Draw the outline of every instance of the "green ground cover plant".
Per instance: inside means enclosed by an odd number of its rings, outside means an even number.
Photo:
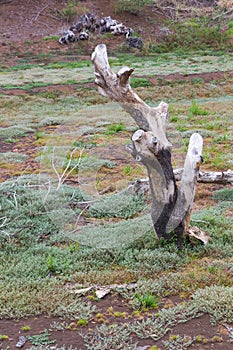
[[[0,161],[4,163],[8,162],[11,163],[22,163],[29,157],[25,154],[14,152],[7,152],[5,153],[0,153]]]
[[[232,322],[232,224],[232,188],[225,188],[213,193],[214,202],[200,210],[196,208],[191,217],[191,224],[199,226],[211,236],[211,242],[205,246],[193,239],[190,243],[184,242],[182,253],[178,250],[174,238],[169,244],[155,239],[150,220],[148,196],[130,194],[125,189],[128,185],[127,180],[123,190],[107,193],[86,193],[76,175],[94,168],[94,181],[103,181],[104,176],[109,176],[111,185],[122,176],[131,176],[135,165],[123,150],[125,144],[130,142],[131,132],[135,130],[135,125],[117,104],[108,102],[97,94],[94,88],[81,83],[94,80],[90,61],[62,62],[60,61],[37,67],[26,64],[8,69],[2,69],[1,82],[2,87],[19,87],[27,86],[29,90],[23,95],[0,94],[0,140],[9,146],[18,145],[19,140],[30,135],[38,136],[35,144],[38,149],[37,159],[40,174],[23,175],[0,183],[0,318],[19,318],[47,314],[79,322],[78,332],[82,333],[86,349],[137,349],[135,337],[139,339],[161,339],[173,325],[181,324],[207,313],[213,324]],[[182,166],[189,137],[195,131],[200,132],[204,138],[205,159],[204,169],[226,169],[232,165],[230,146],[232,139],[232,79],[227,74],[218,80],[208,80],[204,77],[185,80],[189,73],[215,72],[220,69],[226,72],[232,67],[232,56],[226,53],[207,51],[201,54],[181,51],[159,55],[153,52],[153,57],[140,57],[118,54],[110,60],[116,71],[123,63],[136,68],[132,84],[142,98],[154,106],[162,98],[171,103],[168,133],[176,156],[174,166]],[[116,295],[122,296],[129,309],[140,313],[140,318],[129,318],[114,310],[120,325],[105,324],[90,331],[86,330],[98,313],[104,316],[93,293],[89,299],[77,297],[73,290],[97,284],[104,285],[137,282],[133,290],[116,286],[113,290]],[[163,344],[169,349],[187,348],[189,342],[197,341],[195,337],[189,339],[175,334]],[[81,84],[71,91],[46,90],[55,80],[64,86],[78,80]],[[54,164],[60,176],[68,164],[67,172],[78,165],[71,177],[60,185],[51,162],[54,149]],[[156,80],[155,74],[184,73],[179,82]],[[49,331],[45,335],[45,343],[41,346],[41,339],[34,338],[30,350],[49,350]],[[24,154],[1,153],[2,160],[25,161]],[[177,304],[163,307],[162,299],[174,296],[183,300]],[[70,350],[75,348],[52,344],[56,350]],[[33,87],[45,84],[45,89],[34,94]],[[111,153],[106,156],[106,146],[112,144]],[[84,152],[80,163],[80,152],[83,148]],[[71,157],[72,151],[76,148],[76,153]]]
[[[28,133],[33,132],[35,131],[33,129],[26,126],[13,126],[15,125],[7,127],[1,128],[0,129],[0,139],[4,139],[6,140],[13,139],[24,136]]]
[[[115,12],[117,13],[124,12],[128,12],[136,14],[140,11],[144,9],[142,8],[147,5],[152,5],[153,1],[149,0],[140,0],[136,1],[134,0],[130,1],[126,0],[117,0],[115,3]]]

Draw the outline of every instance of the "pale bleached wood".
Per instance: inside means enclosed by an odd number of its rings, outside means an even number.
[[[233,185],[233,171],[229,169],[225,171],[216,171],[218,172],[210,171],[211,172],[203,171],[199,171],[199,173],[197,177],[197,182],[199,183],[208,184]],[[148,190],[149,188],[149,178],[147,177],[148,178],[137,179],[132,182],[129,186],[129,190],[135,192],[144,192]],[[174,173],[175,179],[177,182],[181,181],[182,176],[183,172],[183,168],[177,168],[179,169],[174,169]]]
[[[118,73],[114,73],[110,67],[108,60],[106,45],[101,44],[96,47],[92,55],[92,61],[94,65],[96,79],[95,82],[98,86],[99,92],[104,96],[108,97],[112,100],[119,102],[126,111],[132,116],[139,127],[145,131],[151,130],[155,136],[159,138],[164,147],[168,148],[172,146],[168,141],[165,133],[166,127],[166,123],[168,116],[168,104],[162,101],[157,107],[150,107],[133,91],[130,85],[130,77],[134,70],[134,69],[126,67],[121,68]]]
[[[154,230],[158,237],[169,239],[171,230],[177,233],[179,246],[181,246],[181,238],[186,228],[186,224],[189,220],[188,218],[192,208],[201,157],[202,143],[202,137],[198,134],[194,134],[190,140],[190,144],[186,159],[181,182],[180,191],[177,187],[171,160],[171,145],[166,136],[166,127],[168,116],[168,104],[162,101],[156,108],[148,106],[130,87],[130,77],[134,70],[132,68],[124,67],[120,69],[118,73],[114,73],[110,67],[108,60],[106,46],[102,44],[96,47],[92,55],[92,61],[94,66],[96,79],[95,81],[101,94],[119,103],[134,119],[140,129],[133,134],[132,139],[132,145],[128,146],[128,149],[134,158],[144,164],[147,169],[152,199],[152,209],[151,214]]]
[[[188,230],[190,223],[190,218],[194,200],[196,189],[197,179],[199,172],[200,166],[203,161],[202,155],[203,141],[202,136],[197,133],[193,133],[190,139],[189,145],[184,165],[183,173],[182,174],[180,188],[178,191],[176,204],[173,211],[168,224],[168,230],[174,230],[177,234],[182,233],[188,234]]]

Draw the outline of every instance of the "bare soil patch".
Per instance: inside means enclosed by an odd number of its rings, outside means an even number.
[[[57,317],[51,317],[46,315],[42,315],[37,317],[31,317],[18,320],[0,320],[0,326],[1,334],[7,335],[10,339],[4,340],[3,345],[8,349],[14,349],[20,335],[29,336],[40,335],[47,331],[49,334],[49,340],[54,342],[49,346],[57,345],[58,347],[63,345],[72,346],[76,349],[81,350],[88,349],[84,344],[82,335],[86,334],[90,331],[103,324],[109,325],[114,324],[130,323],[146,317],[158,311],[153,309],[140,313],[140,316],[135,316],[132,309],[129,308],[125,300],[115,294],[111,294],[97,301],[93,301],[97,308],[96,316],[88,322],[87,326],[77,326],[77,320],[62,319]],[[171,327],[169,331],[164,337],[157,341],[150,339],[141,339],[132,334],[134,342],[138,342],[138,347],[151,346],[155,345],[162,350],[166,349],[163,342],[168,340],[178,335],[182,337],[186,336],[192,338],[198,337],[199,341],[195,341],[190,347],[190,349],[197,349],[232,350],[232,343],[225,327],[220,325],[212,325],[210,321],[209,315],[204,315],[184,323]],[[163,306],[168,305],[173,306],[180,302],[179,297],[163,298]],[[32,346],[31,341],[28,339],[23,348],[28,349]],[[31,326],[28,331],[23,330],[26,326]],[[124,317],[119,315],[124,312]],[[59,325],[61,329],[55,329]],[[109,311],[113,309],[113,313]]]

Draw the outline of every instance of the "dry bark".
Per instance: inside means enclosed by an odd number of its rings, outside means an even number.
[[[121,68],[117,74],[111,70],[108,60],[106,46],[102,44],[96,47],[92,55],[92,59],[95,71],[96,80],[95,81],[101,94],[119,103],[134,119],[140,129],[135,132],[132,137],[132,145],[128,145],[128,149],[134,158],[144,164],[147,169],[152,199],[152,206],[151,215],[154,231],[159,238],[169,239],[172,231],[177,234],[179,247],[181,247],[182,236],[186,232],[188,235],[188,229],[195,192],[196,184],[199,173],[199,168],[202,161],[202,137],[196,133],[191,136],[182,176],[180,188],[177,187],[176,181],[171,161],[171,152],[172,146],[166,136],[166,125],[168,118],[168,103],[162,102],[155,108],[149,106],[134,92],[130,86],[130,79],[133,69],[126,67]]]
[[[229,185],[233,185],[233,171],[229,169],[227,171],[209,172],[204,171],[204,172],[200,171],[197,178],[197,182],[199,183],[214,184]],[[149,179],[147,178],[143,178],[141,179],[137,179],[132,182],[129,186],[128,188],[131,192],[136,194],[139,193],[146,193],[149,189]],[[174,173],[175,179],[176,181],[180,181],[182,177],[183,172],[183,168],[177,168],[179,169],[174,169]]]

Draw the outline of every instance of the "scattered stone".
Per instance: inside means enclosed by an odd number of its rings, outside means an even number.
[[[25,336],[19,336],[19,340],[16,345],[17,348],[22,348],[25,344],[27,340]]]
[[[79,40],[88,40],[89,39],[89,35],[87,31],[83,30],[79,33]]]
[[[112,288],[101,288],[103,289],[96,290],[96,291],[95,293],[98,299],[102,299],[103,298],[110,293],[111,289]]]
[[[63,33],[63,34],[61,38],[59,38],[59,43],[62,44],[69,44],[78,40],[78,39],[73,31],[69,30],[64,32]]]
[[[78,290],[74,290],[73,293],[83,295],[85,294],[93,288],[92,285],[91,287],[79,289]]]
[[[60,44],[69,44],[76,41],[81,40],[89,40],[89,32],[96,32],[101,34],[108,33],[115,35],[125,35],[127,44],[130,47],[134,47],[140,49],[143,47],[143,43],[142,39],[137,37],[133,37],[133,30],[122,23],[117,21],[118,20],[113,19],[109,16],[104,17],[100,19],[95,15],[91,13],[88,13],[80,16],[79,20],[70,27],[69,30],[65,31],[59,41]]]
[[[91,290],[95,290],[95,292],[96,296],[100,299],[107,295],[108,294],[113,290],[120,289],[126,290],[130,290],[136,288],[137,284],[138,283],[130,283],[126,284],[116,284],[104,286],[94,285],[91,286],[86,288],[71,290],[71,293],[74,293],[81,296],[82,295],[84,295]],[[68,289],[70,289],[70,286],[68,286]]]
[[[139,37],[133,37],[133,35],[132,31],[129,30],[126,34],[126,41],[128,46],[130,47],[139,48],[137,49],[142,49],[143,45],[143,42],[141,38]]]

